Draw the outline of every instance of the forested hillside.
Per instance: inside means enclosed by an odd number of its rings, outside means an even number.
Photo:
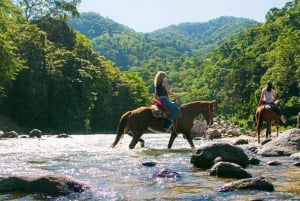
[[[12,4],[10,0],[5,0],[0,2],[0,40],[1,44],[0,77],[0,112],[14,121],[20,126],[28,130],[38,128],[46,132],[98,132],[106,130],[114,130],[122,113],[139,105],[146,105],[149,100],[148,90],[140,78],[133,74],[122,72],[113,65],[111,61],[105,59],[92,50],[90,41],[86,37],[71,29],[66,22],[69,17],[79,15],[76,8],[77,0],[58,3],[51,1],[44,1],[49,4],[37,5],[29,5],[22,1],[17,5]],[[33,3],[31,0],[26,3]]]
[[[91,39],[93,48],[97,52],[115,63],[122,70],[128,70],[129,67],[141,65],[147,61],[153,59],[157,61],[162,60],[166,60],[170,61],[180,57],[187,57],[204,55],[215,48],[230,37],[237,34],[256,23],[255,21],[248,19],[229,17],[221,17],[217,19],[202,23],[183,23],[178,25],[174,25],[152,32],[144,34],[138,33],[127,27],[121,25],[109,19],[94,13],[82,13],[80,18],[73,18],[68,21],[69,25]]]
[[[258,104],[260,93],[268,80],[272,80],[278,97],[283,101],[282,106],[284,113],[288,118],[287,125],[296,126],[296,116],[300,110],[300,5],[299,0],[296,0],[286,4],[282,9],[275,8],[270,10],[266,15],[267,23],[257,24],[246,30],[240,34],[223,43],[215,50],[204,56],[188,58],[181,58],[163,63],[152,61],[146,63],[142,66],[131,68],[129,69],[139,74],[147,83],[150,87],[152,80],[153,74],[157,69],[164,70],[169,72],[169,80],[175,91],[184,92],[188,92],[181,98],[184,102],[196,100],[209,100],[216,99],[216,114],[239,124],[240,125],[253,130],[255,126],[255,119],[254,115]]]

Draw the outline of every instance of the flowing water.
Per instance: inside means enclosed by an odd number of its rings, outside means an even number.
[[[134,150],[127,148],[132,137],[124,136],[115,148],[109,148],[116,136],[111,134],[98,134],[96,135],[73,135],[69,138],[57,138],[53,136],[44,136],[40,139],[21,138],[17,139],[0,139],[0,176],[19,176],[31,174],[56,173],[78,180],[90,187],[90,191],[83,193],[57,198],[53,198],[35,194],[10,193],[0,194],[0,200],[15,200],[19,201],[36,200],[108,200],[153,200],[157,201],[166,200],[213,200],[217,201],[234,200],[252,200],[256,199],[269,200],[300,200],[300,168],[291,166],[292,161],[288,157],[278,158],[263,158],[260,165],[246,167],[253,176],[264,176],[270,179],[275,187],[275,192],[247,191],[241,191],[221,193],[217,190],[223,185],[234,180],[218,178],[214,176],[208,176],[206,171],[195,168],[190,162],[192,152],[186,140],[180,134],[176,139],[171,150],[166,149],[170,134],[145,134],[146,148],[141,148],[138,144]],[[180,174],[181,178],[171,179],[153,179],[151,175],[163,168],[168,168]],[[268,160],[280,160],[283,165],[275,166],[265,165]],[[153,167],[146,167],[141,164],[148,161],[153,161],[158,164]],[[196,147],[208,142],[201,140],[195,141]]]

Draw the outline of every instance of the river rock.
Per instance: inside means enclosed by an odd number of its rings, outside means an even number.
[[[152,167],[156,166],[156,162],[152,161],[144,161],[146,162],[142,162],[142,164],[143,166]]]
[[[236,179],[250,178],[253,176],[249,173],[239,165],[234,163],[226,162],[219,162],[215,164],[214,164],[212,168],[208,170],[208,172],[210,176],[214,176],[230,178],[238,178]]]
[[[212,128],[208,128],[206,132],[206,135],[208,139],[218,139],[222,137],[221,131],[217,129]]]
[[[274,160],[270,161],[268,161],[267,164],[271,166],[275,166],[283,164],[278,161]]]
[[[152,178],[180,178],[181,176],[180,174],[172,170],[167,168],[164,168],[162,169],[157,172],[153,174]]]
[[[199,121],[195,121],[191,130],[192,138],[200,137],[204,137],[206,133],[207,125],[207,123]]]
[[[262,141],[261,144],[262,145],[264,145],[272,141],[272,139],[266,139]]]
[[[29,135],[32,139],[34,137],[41,138],[42,134],[42,131],[38,129],[34,129],[29,132]]]
[[[240,179],[242,180],[235,181],[231,183],[225,185],[221,187],[220,192],[234,191],[237,190],[247,190],[245,189],[254,190],[258,190],[271,192],[274,191],[274,187],[273,184],[268,181],[267,180],[266,178],[262,177],[255,177],[257,178]]]
[[[286,131],[281,134],[280,134],[278,138],[264,145],[259,149],[257,153],[260,155],[268,157],[283,156],[289,156],[292,154],[300,151],[300,129],[295,128]]]
[[[250,157],[249,159],[249,163],[252,165],[258,165],[260,162],[260,160],[254,157]]]
[[[237,139],[234,143],[233,141],[233,145],[238,145],[249,144],[248,141],[249,140],[243,139]]]
[[[300,160],[300,152],[296,152],[298,153],[295,153],[291,155],[290,156],[291,159],[296,160]]]
[[[290,165],[295,166],[300,167],[300,161],[296,162],[295,162]]]
[[[10,132],[4,132],[1,136],[0,134],[0,138],[18,138],[18,136],[19,136],[17,132],[13,131],[8,131]]]
[[[41,193],[53,196],[62,196],[67,195],[73,193],[79,193],[83,191],[88,188],[76,181],[61,175],[53,174],[49,175],[35,176],[31,175],[25,176],[14,176],[6,178],[0,178],[0,193],[20,191],[20,192],[31,193]]]
[[[65,133],[60,133],[62,134],[57,135],[57,138],[70,138],[70,136],[69,135]]]
[[[241,135],[241,130],[236,128],[232,128],[230,129],[226,132],[226,135],[229,137],[237,137]]]
[[[196,167],[201,168],[209,168],[213,166],[216,161],[215,158],[220,157],[222,161],[225,161],[234,163],[238,164],[243,167],[245,167],[249,164],[249,160],[248,157],[243,150],[243,149],[237,146],[226,143],[209,143],[211,144],[200,146],[197,150],[193,152],[190,162]],[[217,160],[218,162],[221,160]]]

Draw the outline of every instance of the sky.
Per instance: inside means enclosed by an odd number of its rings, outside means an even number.
[[[79,12],[94,12],[100,14],[101,16],[109,18],[118,23],[122,24],[139,32],[151,32],[161,28],[164,28],[170,25],[178,25],[179,23],[190,22],[205,22],[223,16],[230,16],[246,18],[255,20],[259,22],[265,22],[265,16],[270,9],[275,7],[278,8],[282,8],[289,0],[81,0],[81,3],[78,8]]]

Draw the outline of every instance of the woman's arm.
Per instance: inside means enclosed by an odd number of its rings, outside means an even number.
[[[262,90],[259,101],[258,105],[261,105],[263,101],[264,94],[264,90]]]
[[[272,89],[272,100],[275,101],[276,99],[275,91],[276,90]]]

